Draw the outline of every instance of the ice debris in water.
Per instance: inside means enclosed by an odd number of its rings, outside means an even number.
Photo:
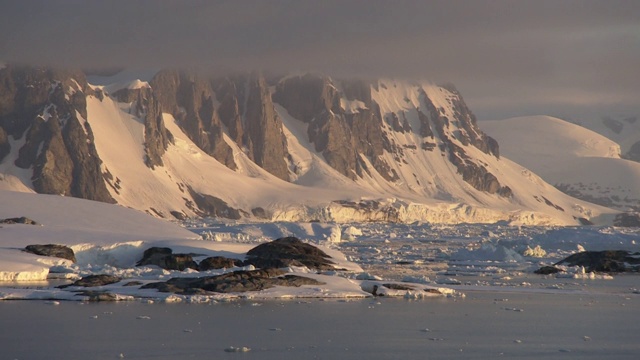
[[[249,352],[251,349],[247,347],[235,347],[231,346],[223,350],[226,352]]]
[[[540,245],[537,245],[533,248],[529,247],[529,246],[524,250],[523,255],[529,257],[535,257],[540,258],[544,257],[548,254],[547,253]]]
[[[364,272],[362,273],[361,273],[356,276],[356,280],[379,280],[377,281],[384,280],[380,277],[366,272]]]
[[[343,235],[342,237],[346,240],[355,240],[358,236],[362,236],[363,232],[359,229],[353,226],[349,226],[343,232],[342,231]]]

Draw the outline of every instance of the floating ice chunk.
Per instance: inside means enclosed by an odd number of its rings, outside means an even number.
[[[435,281],[437,284],[446,285],[461,285],[461,282],[458,280],[450,278],[443,278],[439,279],[435,279],[437,280]]]
[[[231,346],[223,350],[226,352],[247,352],[251,351],[251,349],[247,347],[235,347]]]
[[[424,275],[412,276],[407,275],[403,277],[402,282],[415,283],[424,284],[428,284],[432,282],[430,278]]]
[[[363,234],[361,230],[353,226],[349,226],[342,232],[343,234],[343,238],[346,240],[355,240],[358,236],[362,236]]]
[[[509,249],[501,245],[483,244],[479,249],[461,249],[451,255],[451,260],[462,261],[467,261],[471,260],[478,261],[491,261],[514,262],[524,262],[524,257],[512,249]]]
[[[141,316],[137,316],[136,319],[140,319],[145,320],[151,319],[151,317],[149,316],[143,315],[139,315]]]
[[[540,245],[537,245],[533,248],[529,247],[529,246],[524,250],[523,255],[529,257],[535,257],[540,258],[544,257],[548,254],[547,253]]]
[[[357,280],[376,280],[380,281],[383,280],[382,278],[376,275],[375,275],[365,272],[358,274],[356,277]]]

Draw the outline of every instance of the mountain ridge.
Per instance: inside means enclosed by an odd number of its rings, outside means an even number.
[[[574,197],[622,211],[640,211],[640,181],[640,163],[627,158],[621,145],[603,134],[568,121],[548,116],[527,116],[494,121],[482,121],[482,128],[499,140],[506,155],[535,172],[562,191]]]
[[[0,101],[13,104],[0,113],[0,129],[7,134],[0,137],[0,172],[39,192],[77,196],[118,203],[161,217],[209,216],[268,220],[490,222],[549,224],[579,224],[614,211],[572,199],[500,155],[499,143],[484,133],[458,91],[451,86],[389,80],[342,80],[316,74],[264,77],[260,72],[213,78],[176,70],[160,70],[150,80],[133,79],[113,85],[91,85],[84,75],[57,75],[53,70],[7,67],[0,70],[5,95]],[[65,152],[54,152],[55,138],[69,127],[78,138],[60,142],[68,149],[75,150],[79,143],[86,143],[78,158],[65,165]],[[23,135],[45,126],[58,128],[49,139]],[[77,110],[65,112],[65,120],[47,115],[52,106]],[[84,187],[96,193],[89,195],[76,189]],[[28,151],[34,160],[22,164]],[[34,171],[30,179],[25,179],[26,169]],[[94,177],[96,166],[101,176]],[[57,178],[46,174],[64,174]]]

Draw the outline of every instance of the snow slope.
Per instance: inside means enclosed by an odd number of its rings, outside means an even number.
[[[530,169],[547,181],[573,196],[622,210],[640,207],[640,163],[626,160],[620,158],[620,145],[609,139],[595,132],[563,120],[546,116],[531,116],[495,121],[483,121],[479,125],[500,143],[502,152],[505,156]]]
[[[96,147],[105,167],[118,181],[119,189],[110,189],[113,197],[122,205],[145,210],[154,215],[169,216],[171,210],[193,215],[193,211],[188,202],[191,198],[187,191],[187,185],[204,194],[212,194],[224,200],[232,207],[250,210],[256,207],[273,209],[286,208],[289,204],[326,203],[328,199],[348,199],[368,194],[352,184],[344,183],[339,187],[323,188],[324,181],[315,181],[322,186],[305,187],[283,181],[268,173],[247,159],[243,152],[236,147],[236,156],[245,161],[237,161],[240,165],[240,170],[236,172],[223,165],[197,147],[181,130],[171,115],[164,114],[166,127],[174,136],[174,144],[170,145],[163,159],[165,165],[151,170],[144,164],[144,128],[139,119],[128,113],[127,104],[120,104],[109,98],[101,100],[89,95],[87,102],[88,113],[95,136]],[[324,171],[331,171],[325,167]]]
[[[623,115],[618,117],[609,117],[586,119],[580,119],[575,122],[576,124],[602,135],[614,141],[621,146],[621,154],[626,154],[634,144],[640,142],[640,123],[637,116],[624,117]]]

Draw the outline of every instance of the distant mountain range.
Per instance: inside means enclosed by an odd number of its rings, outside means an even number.
[[[589,123],[597,132],[561,119],[545,116],[528,116],[496,121],[482,121],[481,127],[500,142],[502,154],[531,170],[567,194],[578,198],[622,211],[640,211],[640,163],[629,159],[636,159],[634,149],[638,143],[634,140],[640,138],[640,130],[634,122],[629,122],[620,127],[618,133],[609,128],[608,121]],[[625,144],[625,148],[611,139],[618,139]]]
[[[165,218],[209,216],[237,219],[307,221],[425,221],[437,223],[500,222],[515,224],[554,224],[609,223],[617,211],[566,195],[530,171],[502,156],[498,142],[483,132],[455,87],[387,80],[336,79],[320,74],[264,75],[258,72],[210,78],[174,69],[140,73],[124,71],[110,74],[5,65],[0,71],[0,189],[65,195],[119,204]],[[508,142],[510,134],[499,134],[498,140]]]

